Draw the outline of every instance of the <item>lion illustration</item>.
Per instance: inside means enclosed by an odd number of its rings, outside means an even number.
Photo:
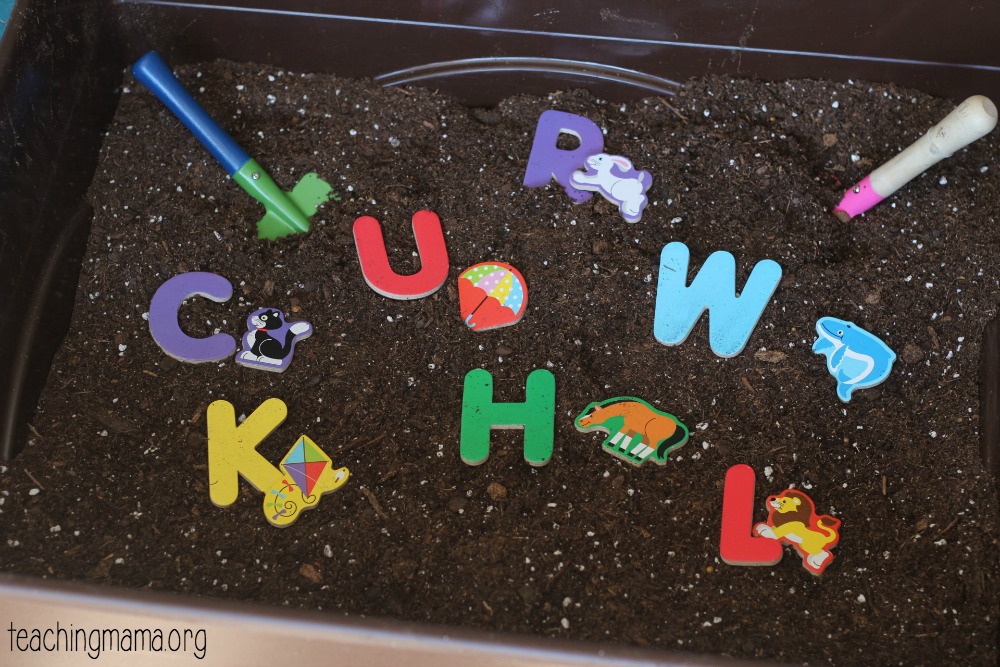
[[[665,464],[668,454],[685,443],[689,435],[688,428],[672,415],[655,409],[645,401],[631,397],[617,397],[589,404],[574,421],[577,429],[583,432],[599,430],[609,434],[602,446],[612,454],[638,467],[649,458],[660,465]]]
[[[803,564],[809,572],[815,575],[821,574],[832,561],[834,557],[830,550],[838,543],[840,520],[827,515],[817,516],[813,501],[805,494],[797,490],[789,489],[779,494],[768,498],[769,517],[766,523],[758,523],[755,527],[755,532],[766,538],[775,539],[793,546],[803,558]]]

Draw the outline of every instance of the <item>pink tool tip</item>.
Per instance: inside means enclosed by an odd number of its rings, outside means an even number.
[[[847,190],[839,204],[834,208],[833,213],[840,221],[845,222],[858,215],[865,212],[883,200],[884,198],[875,191],[871,184],[869,175]]]

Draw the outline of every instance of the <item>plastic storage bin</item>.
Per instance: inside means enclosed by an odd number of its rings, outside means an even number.
[[[1000,98],[1000,51],[995,49],[1000,3],[936,0],[902,6],[861,1],[781,0],[776,2],[649,0],[610,5],[589,1],[542,5],[526,1],[393,3],[251,0],[236,2],[169,0],[19,0],[0,47],[0,311],[10,351],[0,357],[0,459],[15,455],[27,436],[32,411],[69,321],[91,215],[84,194],[92,178],[103,132],[112,117],[126,66],[148,49],[157,49],[173,64],[221,58],[268,63],[300,71],[333,71],[343,76],[370,77],[386,85],[413,83],[439,89],[474,105],[488,105],[516,92],[542,93],[566,87],[584,87],[611,99],[673,93],[686,78],[713,72],[770,79],[815,78],[890,81],[960,100],[974,92]],[[5,578],[0,579],[0,604],[27,623],[59,606],[67,619],[87,617],[91,624],[144,616],[212,628],[214,655],[256,663],[313,657],[345,664],[593,664],[716,664],[712,659],[509,638],[391,623],[333,623],[321,616],[168,598]],[[983,453],[987,468],[996,466],[998,363],[996,353],[984,356]],[[72,654],[51,654],[53,660],[75,659]],[[125,653],[108,660],[130,660]]]

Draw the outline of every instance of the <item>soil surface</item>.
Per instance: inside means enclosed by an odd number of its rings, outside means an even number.
[[[1000,613],[997,489],[978,458],[978,372],[982,326],[996,314],[1000,282],[1000,136],[996,133],[934,168],[861,218],[842,225],[829,213],[844,189],[923,134],[955,104],[887,84],[696,80],[675,97],[612,104],[581,91],[508,99],[492,109],[469,109],[435,92],[286,72],[250,64],[213,63],[178,71],[195,96],[284,187],[315,170],[342,195],[322,207],[309,234],[265,243],[254,236],[262,211],[150,93],[129,79],[90,193],[95,215],[71,330],[51,372],[26,450],[0,469],[0,568],[16,573],[299,608],[684,651],[818,664],[996,664]],[[266,523],[261,494],[244,481],[236,504],[219,509],[208,498],[206,407],[223,398],[246,416],[271,396],[288,404],[288,420],[258,448],[275,466],[300,434],[308,434],[352,477],[286,530]],[[742,354],[723,360],[710,351],[706,316],[682,345],[667,348],[652,337],[659,254],[673,240],[691,248],[689,279],[714,250],[733,252],[741,287],[754,263],[769,257],[783,266],[783,279]],[[180,313],[190,335],[243,334],[248,313],[268,305],[314,325],[283,375],[233,363],[185,364],[168,357],[151,338],[146,319],[152,294],[168,277],[195,270],[219,273],[237,289],[226,304],[193,297]],[[775,567],[727,566],[718,555],[724,473],[740,462],[757,471],[756,521],[766,519],[765,498],[792,486],[808,491],[820,510],[844,522],[834,560],[822,576],[811,576],[791,548]],[[627,156],[655,177],[643,219],[630,225],[601,196],[575,206],[557,184],[527,190],[522,181],[538,116],[552,108],[585,115],[605,129],[605,150]],[[471,468],[458,456],[463,377],[477,367],[494,374],[497,401],[522,401],[528,372],[549,368],[557,381],[555,452],[549,465],[537,469],[524,462],[520,431],[495,431],[489,461]],[[371,214],[382,222],[391,259],[400,274],[419,268],[409,219],[421,208],[436,211],[445,227],[451,270],[445,287],[428,298],[398,302],[375,293],[361,275],[351,230],[355,217]],[[625,395],[643,398],[687,423],[692,438],[662,466],[633,467],[601,449],[603,434],[577,432],[572,419],[592,401]],[[887,341],[899,357],[887,381],[841,403],[823,357],[811,351],[819,316],[848,319]],[[518,266],[529,285],[527,313],[517,326],[472,333],[460,318],[456,277],[467,266],[491,259]]]

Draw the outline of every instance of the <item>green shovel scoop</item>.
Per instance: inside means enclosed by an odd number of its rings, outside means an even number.
[[[205,111],[178,80],[157,52],[149,51],[133,65],[132,71],[136,78],[169,108],[222,165],[233,180],[266,208],[266,214],[257,224],[258,238],[275,239],[283,236],[309,232],[311,219],[319,205],[330,198],[331,186],[313,173],[306,174],[290,192],[283,191],[263,169]]]

